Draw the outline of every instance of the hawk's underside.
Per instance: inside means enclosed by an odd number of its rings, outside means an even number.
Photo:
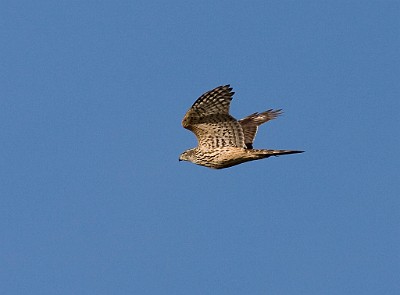
[[[237,120],[229,114],[229,109],[231,100],[234,93],[228,84],[216,88],[203,94],[196,101],[188,111],[184,117],[182,123],[183,127],[191,131],[196,135],[198,142],[198,146],[188,150],[181,154],[179,160],[189,161],[193,163],[211,168],[219,169],[233,166],[245,162],[280,155],[299,153],[304,151],[253,149],[253,142],[257,132],[258,126],[270,120],[274,119],[282,113],[281,110],[268,110],[262,113],[255,113],[240,120]]]

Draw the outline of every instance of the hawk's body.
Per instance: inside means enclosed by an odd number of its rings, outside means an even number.
[[[184,117],[182,123],[183,127],[192,131],[196,136],[198,140],[198,147],[190,149],[181,154],[180,159],[192,162],[199,165],[218,169],[230,167],[244,162],[285,154],[301,153],[303,151],[279,150],[267,150],[253,149],[253,142],[259,125],[275,118],[281,114],[281,110],[271,110],[261,113],[255,113],[239,121],[232,117],[229,113],[230,102],[234,93],[228,84],[216,88],[203,94],[193,105],[188,111]]]

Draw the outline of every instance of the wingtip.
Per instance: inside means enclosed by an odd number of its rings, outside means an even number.
[[[220,87],[226,88],[229,92],[231,92],[233,96],[234,92],[232,90],[234,89],[229,85],[231,84],[227,84],[223,86]]]

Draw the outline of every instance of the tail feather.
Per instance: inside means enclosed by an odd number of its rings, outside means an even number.
[[[276,156],[292,154],[302,153],[305,151],[289,150],[276,150],[258,149],[253,149],[252,152],[254,154],[261,158],[264,158],[272,156]]]

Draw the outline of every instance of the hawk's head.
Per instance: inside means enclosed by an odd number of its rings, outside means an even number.
[[[194,162],[195,158],[195,148],[187,150],[186,151],[182,153],[179,157],[179,161],[185,161]]]

